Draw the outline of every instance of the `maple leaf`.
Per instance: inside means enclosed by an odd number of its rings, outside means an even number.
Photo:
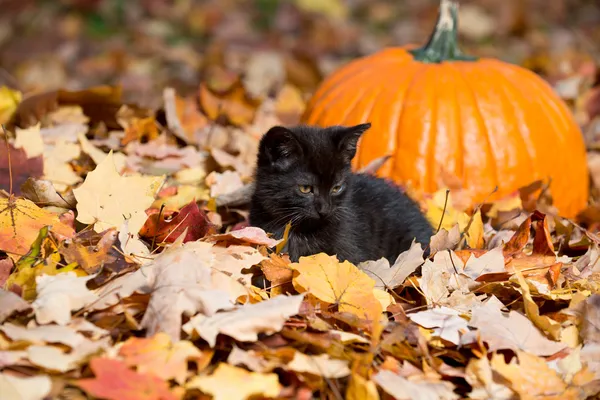
[[[180,341],[172,343],[170,337],[166,334],[160,332],[150,338],[129,338],[119,349],[119,354],[123,359],[124,363],[132,367],[136,367],[138,372],[154,375],[166,381],[173,379],[180,384],[184,383],[186,379],[188,370],[188,362],[191,361],[198,363],[208,363],[212,356],[212,352],[202,352],[189,341]]]
[[[256,227],[249,226],[244,228],[230,231],[230,232],[223,234],[208,236],[205,240],[217,243],[221,242],[225,242],[229,244],[251,244],[264,245],[268,247],[274,247],[282,241],[282,239],[278,240],[270,238],[263,229]]]
[[[67,353],[61,348],[55,346],[43,345],[32,345],[27,348],[27,357],[31,363],[48,370],[64,372],[77,368],[86,362],[89,357],[106,350],[110,347],[110,339],[108,337],[97,341],[88,340],[84,341],[71,351]]]
[[[0,250],[4,251],[15,261],[28,252],[29,248],[38,236],[41,229],[46,226],[50,226],[50,230],[54,233],[66,237],[72,237],[75,233],[73,228],[61,222],[57,215],[39,207],[29,200],[11,197],[9,198],[0,198]]]
[[[471,319],[468,325],[478,329],[478,333],[483,341],[487,342],[491,351],[502,349],[511,349],[515,351],[521,350],[529,352],[536,355],[551,355],[565,348],[564,344],[548,340],[533,324],[527,317],[515,311],[510,311],[507,315],[500,310],[504,306],[495,296],[491,296],[483,305],[473,309]],[[473,339],[475,332],[471,332],[462,336],[461,343],[467,343]]]
[[[424,252],[420,244],[413,240],[410,248],[399,255],[393,265],[390,268],[388,260],[384,258],[376,261],[367,261],[359,264],[357,267],[361,269],[376,282],[375,288],[386,289],[384,288],[394,289],[403,284],[404,280],[418,268],[424,261],[423,256]]]
[[[95,276],[78,277],[74,272],[68,272],[59,274],[53,276],[47,275],[38,276],[36,279],[38,295],[32,306],[35,312],[37,322],[40,324],[47,324],[51,322],[55,322],[60,325],[66,325],[71,319],[71,311],[75,311],[96,300],[99,297],[86,288],[86,283]]]
[[[296,351],[293,358],[284,368],[293,371],[303,373],[308,373],[326,378],[342,378],[350,375],[350,370],[348,367],[348,361],[345,360],[333,359],[327,354],[323,354],[315,356],[306,355],[300,352]]]
[[[174,400],[179,399],[169,389],[168,383],[152,375],[139,373],[129,369],[123,361],[106,358],[93,358],[90,363],[90,367],[96,377],[92,379],[80,379],[73,383],[91,395],[110,400]]]
[[[259,333],[271,334],[280,331],[289,317],[298,314],[304,295],[289,296],[282,295],[254,304],[248,304],[238,307],[234,311],[221,312],[208,317],[200,314],[190,319],[183,327],[184,331],[190,334],[195,331],[214,348],[216,340],[219,333],[227,335],[241,341],[257,341]]]
[[[40,122],[35,125],[25,129],[16,128],[15,135],[14,147],[18,149],[23,149],[28,159],[37,157],[43,155],[44,145],[40,131]]]
[[[397,399],[402,400],[416,399],[423,400],[450,400],[457,399],[460,397],[453,392],[454,386],[452,383],[445,381],[409,380],[391,371],[386,370],[382,370],[375,374],[372,378],[383,390]]]
[[[301,257],[298,263],[289,264],[295,271],[293,282],[294,286],[300,293],[307,292],[318,299],[329,304],[337,304],[340,312],[348,312],[361,318],[374,321],[378,320],[383,308],[374,294],[375,281],[351,263],[347,261],[340,263],[335,256],[329,256],[323,252],[309,257]]]
[[[44,399],[49,395],[52,388],[52,382],[49,376],[45,375],[41,375],[29,377],[19,377],[0,372],[0,392],[2,395],[3,399],[12,400],[39,400]]]
[[[186,389],[198,389],[205,393],[212,395],[214,400],[246,399],[254,395],[261,395],[265,397],[277,397],[282,389],[277,374],[273,373],[263,373],[249,372],[241,368],[231,366],[225,363],[219,363],[212,375],[195,377],[186,384]]]
[[[197,240],[203,237],[207,234],[215,232],[216,228],[210,221],[204,211],[200,210],[195,199],[180,210],[172,212],[160,212],[154,209],[143,226],[140,231],[140,235],[158,243],[175,241],[187,228],[187,234],[183,240],[184,242]]]
[[[468,331],[467,321],[459,316],[460,313],[447,307],[437,307],[432,309],[409,314],[408,317],[414,322],[426,328],[433,328],[435,336],[439,336],[443,339],[455,344],[459,344],[459,333]]]
[[[214,256],[211,251],[212,244],[201,242],[188,242],[179,247],[173,248],[162,253],[151,263],[136,272],[142,275],[142,283],[153,293],[141,323],[148,331],[147,335],[151,336],[158,332],[167,332],[173,341],[179,340],[181,325],[181,314],[192,315],[199,311],[204,314],[212,316],[217,310],[232,308],[234,300],[229,293],[214,284],[212,265],[214,261]]]
[[[111,151],[107,157],[92,171],[88,174],[83,184],[72,191],[77,199],[78,221],[88,224],[94,224],[94,231],[99,232],[114,227],[120,227],[125,220],[129,220],[129,228],[131,232],[136,234],[143,225],[147,217],[145,211],[153,202],[155,194],[164,181],[165,176],[153,177],[146,177],[137,175],[131,176],[120,176],[116,170]]]
[[[30,309],[30,304],[14,293],[0,288],[0,323],[4,322],[12,313],[24,311]]]
[[[51,325],[22,327],[8,322],[0,326],[0,330],[13,341],[24,341],[37,344],[40,343],[44,344],[49,343],[60,343],[75,348],[87,340],[83,335],[72,328],[67,326]]]
[[[81,155],[81,147],[75,143],[72,143],[63,137],[59,137],[54,144],[45,147],[43,159],[44,163],[43,170],[43,179],[50,181],[59,192],[63,192],[70,186],[74,185],[83,179],[74,171],[69,162]]]
[[[523,351],[517,351],[518,364],[512,362],[507,364],[503,355],[497,354],[492,355],[491,366],[494,371],[510,382],[510,387],[523,398],[538,398],[542,397],[546,399],[571,399],[575,400],[580,398],[577,388],[569,387],[559,376],[556,371],[549,367],[544,359]]]
[[[512,400],[514,397],[514,393],[510,388],[506,387],[500,376],[492,370],[490,362],[487,356],[480,358],[474,358],[470,359],[465,371],[466,375],[465,379],[473,388],[469,395],[469,399],[480,400]]]

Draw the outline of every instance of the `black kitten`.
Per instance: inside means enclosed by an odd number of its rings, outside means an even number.
[[[275,238],[281,238],[288,221],[292,223],[287,249],[292,260],[297,261],[299,257],[323,252],[354,263],[386,257],[392,264],[401,252],[409,248],[414,238],[425,247],[429,244],[432,228],[415,203],[390,182],[370,175],[352,173],[350,163],[356,152],[357,143],[360,137],[372,124],[368,123],[351,127],[333,126],[326,129],[301,125],[290,129],[278,126],[271,128],[260,141],[255,183],[256,187],[252,199],[250,213],[250,223],[274,234]]]

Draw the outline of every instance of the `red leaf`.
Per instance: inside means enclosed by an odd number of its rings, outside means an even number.
[[[205,212],[201,211],[194,199],[179,211],[164,211],[160,214],[157,209],[148,218],[140,231],[140,235],[157,243],[166,242],[172,243],[181,235],[187,227],[188,230],[183,242],[194,241],[216,231],[216,230],[209,220]]]
[[[40,178],[43,174],[43,157],[40,156],[28,159],[24,149],[17,149],[9,144],[10,158],[10,166],[9,164],[6,144],[3,139],[0,139],[0,188],[9,191],[9,172],[12,171],[13,185],[12,189],[14,194],[18,196],[21,195],[21,186],[29,177]]]
[[[76,385],[83,389],[89,394],[93,396],[110,400],[175,400],[178,398],[169,389],[168,383],[152,375],[138,373],[128,368],[122,361],[106,358],[95,358],[90,361],[90,366],[96,377],[92,379],[81,379],[76,381]]]

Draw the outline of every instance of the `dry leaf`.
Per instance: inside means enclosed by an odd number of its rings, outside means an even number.
[[[0,323],[4,322],[11,314],[27,310],[31,308],[30,304],[14,293],[0,288]]]
[[[211,316],[197,315],[184,325],[183,330],[189,334],[196,332],[213,347],[215,347],[217,335],[221,333],[240,341],[257,341],[259,333],[271,334],[280,331],[288,318],[298,313],[304,295],[287,296],[281,295],[274,298],[254,304],[246,304],[228,312],[221,312]]]
[[[285,369],[301,373],[308,373],[326,378],[331,378],[333,379],[342,378],[350,375],[350,371],[347,360],[332,359],[328,354],[323,354],[316,356],[312,356],[296,351],[293,358],[285,367]]]
[[[415,313],[408,314],[408,317],[414,322],[426,328],[433,329],[433,334],[454,344],[459,344],[459,334],[468,331],[467,322],[464,318],[460,317],[460,313],[447,307],[437,307],[432,309]]]
[[[420,244],[413,240],[410,248],[399,255],[393,265],[390,267],[388,262],[385,258],[375,261],[367,261],[359,264],[357,267],[361,269],[376,282],[375,288],[386,289],[384,288],[394,289],[403,284],[404,280],[420,266],[424,263],[423,256],[424,252]]]
[[[214,400],[246,399],[254,395],[261,395],[265,397],[277,397],[282,389],[277,374],[271,373],[266,374],[246,371],[246,370],[223,363],[219,364],[211,376],[198,376],[189,381],[186,385],[186,389],[198,389],[205,393],[210,394]]]
[[[301,257],[298,263],[292,263],[291,267],[296,271],[293,280],[294,287],[301,293],[306,292],[328,304],[337,304],[340,312],[349,312],[360,318],[373,321],[378,320],[382,310],[381,304],[375,297],[373,290],[375,286],[375,281],[348,261],[340,263],[335,256],[329,256],[323,253],[307,257]]]
[[[95,301],[99,297],[87,289],[86,283],[95,276],[79,277],[73,272],[68,272],[52,276],[46,275],[38,276],[36,279],[38,295],[32,306],[35,312],[37,322],[40,324],[47,324],[51,322],[55,322],[60,325],[67,325],[71,318],[71,311],[75,311],[80,309],[86,305]]]
[[[0,372],[0,393],[2,393],[2,398],[6,400],[43,400],[48,396],[52,387],[52,382],[49,376],[45,375],[41,375],[29,377],[19,377]]]
[[[129,227],[131,232],[137,233],[144,223],[147,217],[145,211],[154,201],[154,197],[164,180],[164,176],[156,177],[130,176],[122,176],[117,173],[111,152],[93,172],[89,172],[83,184],[73,191],[77,201],[78,221],[87,224],[94,224],[94,231],[99,232],[112,227],[120,227],[125,220],[129,220]]]
[[[451,400],[460,398],[453,391],[454,387],[451,382],[443,381],[432,382],[426,381],[412,381],[387,370],[382,370],[375,374],[372,378],[383,390],[398,400]]]

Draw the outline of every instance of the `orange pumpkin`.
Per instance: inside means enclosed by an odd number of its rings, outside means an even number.
[[[589,189],[586,155],[582,134],[567,106],[544,80],[532,72],[521,67],[494,59],[469,57],[460,52],[457,45],[457,5],[455,1],[442,0],[439,17],[434,31],[426,46],[419,48],[412,46],[385,49],[372,55],[352,61],[326,78],[310,100],[302,119],[304,123],[325,126],[337,124],[348,125],[371,122],[373,126],[362,136],[353,167],[359,168],[384,155],[393,156],[380,170],[378,175],[389,177],[422,193],[434,193],[441,185],[442,175],[459,178],[474,204],[486,200],[498,199],[536,180],[552,181],[550,186],[555,205],[563,216],[572,217],[587,204]]]

